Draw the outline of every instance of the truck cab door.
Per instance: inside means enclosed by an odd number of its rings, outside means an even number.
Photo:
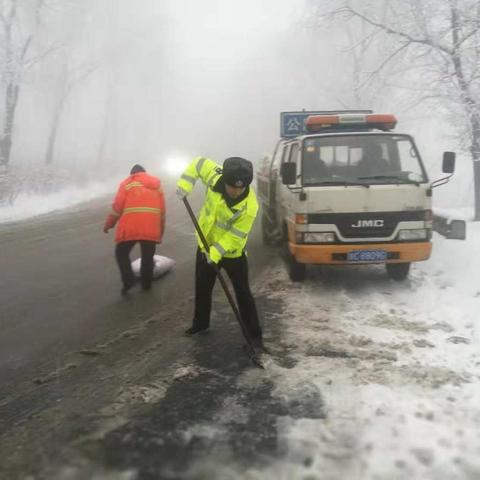
[[[296,196],[287,186],[283,184],[280,172],[278,172],[276,186],[276,203],[279,207],[277,210],[279,217],[278,219],[279,225],[283,225],[288,218],[292,216],[294,208]],[[297,166],[297,178],[299,175],[299,167],[300,143],[296,142],[285,146],[281,161],[282,164],[286,162],[294,162]],[[298,177],[297,179],[296,185],[298,182]]]

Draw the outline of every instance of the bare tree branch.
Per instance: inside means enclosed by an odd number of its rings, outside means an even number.
[[[31,44],[37,32],[38,27],[40,23],[41,15],[41,11],[44,5],[45,0],[37,0],[35,11],[35,25],[34,29],[27,38],[24,43],[21,52],[20,57],[23,62]]]
[[[478,33],[479,29],[477,28],[464,35],[458,42],[458,46],[460,46],[464,43],[470,38]]]
[[[23,61],[23,67],[25,70],[29,70],[29,69],[43,60],[61,48],[61,46],[57,45],[51,45],[45,50],[39,54],[34,57],[28,59]]]
[[[351,14],[363,20],[369,24],[384,31],[389,34],[395,35],[401,37],[405,39],[410,43],[422,44],[443,51],[451,56],[451,49],[432,40],[427,38],[416,38],[404,32],[390,27],[381,23],[375,21],[361,13],[349,6],[347,6],[337,11],[340,12],[346,12]]]
[[[83,69],[83,71],[80,71],[70,79],[67,85],[66,90],[68,96],[76,86],[87,78],[91,75],[101,67],[101,63],[95,63],[97,64],[90,65]]]
[[[399,54],[410,46],[410,42],[406,42],[393,52],[379,65],[375,71],[371,72],[369,76],[367,78],[360,86],[360,88],[364,87],[367,84],[377,75],[380,73],[387,64],[391,62],[391,60]]]

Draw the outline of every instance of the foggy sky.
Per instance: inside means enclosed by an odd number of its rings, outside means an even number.
[[[59,165],[74,165],[78,168],[120,172],[133,163],[156,165],[173,156],[188,158],[197,155],[209,156],[221,162],[226,156],[241,155],[255,162],[272,150],[278,138],[280,111],[301,109],[372,108],[378,111],[391,111],[399,116],[399,126],[403,131],[415,133],[427,167],[435,175],[440,174],[441,151],[449,148],[448,130],[442,121],[428,119],[428,113],[412,109],[405,94],[386,89],[364,97],[367,104],[354,105],[352,91],[352,66],[345,55],[348,49],[346,27],[319,24],[315,30],[306,26],[309,13],[303,0],[161,0],[128,0],[71,1],[48,12],[43,21],[44,28],[36,51],[55,44],[54,52],[29,71],[24,83],[15,128],[14,162],[42,163],[47,136],[62,79],[94,66],[94,71],[75,86],[65,105],[59,132],[55,162]],[[468,175],[470,165],[464,165],[464,175]]]

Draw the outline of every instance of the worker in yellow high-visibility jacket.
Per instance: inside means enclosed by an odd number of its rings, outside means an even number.
[[[209,252],[205,251],[199,238],[196,259],[195,288],[195,308],[192,325],[185,333],[190,336],[206,330],[209,326],[212,300],[212,292],[216,279],[216,270],[211,263],[216,264],[227,272],[234,288],[240,313],[256,348],[263,348],[262,335],[255,302],[250,289],[248,275],[248,265],[246,253],[246,244],[258,211],[258,204],[254,190],[250,187],[253,177],[253,167],[251,162],[239,157],[230,157],[225,160],[221,169],[214,161],[203,157],[197,157],[188,166],[177,183],[177,195],[182,199],[192,191],[198,178],[207,186],[206,198],[199,215],[199,225],[209,245]]]

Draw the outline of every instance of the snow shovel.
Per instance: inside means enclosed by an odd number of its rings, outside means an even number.
[[[217,276],[220,282],[240,327],[247,344],[248,353],[253,363],[257,366],[263,369],[265,368],[259,359],[252,342],[252,340],[245,324],[242,319],[238,308],[226,282],[226,281],[219,268],[215,263],[212,263],[213,268],[216,270]],[[206,251],[209,252],[209,247],[206,239],[200,227],[193,211],[186,197],[184,197],[183,201],[193,223],[199,237]]]

